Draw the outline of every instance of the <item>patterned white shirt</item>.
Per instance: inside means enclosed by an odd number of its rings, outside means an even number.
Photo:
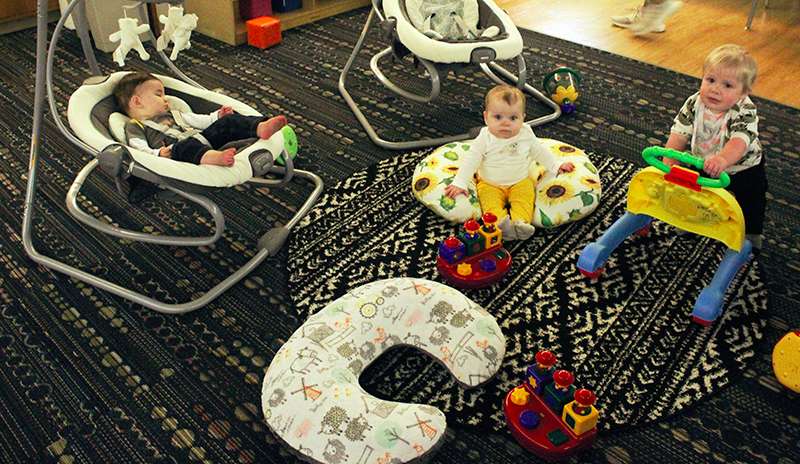
[[[692,154],[704,158],[717,155],[727,142],[733,138],[741,138],[747,145],[747,151],[739,161],[725,170],[730,174],[758,165],[762,157],[762,149],[758,136],[758,118],[755,106],[749,96],[745,96],[716,121],[706,116],[709,112],[702,103],[698,92],[688,98],[674,119],[671,132],[679,134],[689,139]]]

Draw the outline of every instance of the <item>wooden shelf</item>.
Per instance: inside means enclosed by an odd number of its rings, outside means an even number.
[[[247,42],[247,35],[246,26],[239,13],[239,0],[185,0],[185,7],[186,13],[196,13],[199,17],[197,32],[217,39],[232,45],[239,45]],[[369,5],[372,0],[303,0],[303,8],[285,13],[273,13],[281,22],[281,27],[283,31],[357,8]]]
[[[36,16],[37,4],[36,0],[3,0],[0,4],[0,22],[2,22],[18,20]],[[48,11],[58,10],[58,0],[49,0],[48,5]]]

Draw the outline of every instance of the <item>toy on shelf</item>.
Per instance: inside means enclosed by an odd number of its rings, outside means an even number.
[[[492,284],[500,280],[510,268],[511,256],[509,252],[502,247],[502,233],[497,224],[497,217],[493,214],[488,212],[483,214],[481,220],[469,219],[464,224],[464,230],[456,236],[451,236],[442,241],[439,246],[439,253],[437,259],[437,268],[445,280],[456,287],[465,288],[481,288]]]
[[[576,110],[577,101],[580,95],[579,91],[581,79],[581,75],[577,71],[567,67],[560,67],[545,76],[543,80],[543,87],[545,91],[555,103],[559,105],[563,114],[570,114]]]
[[[669,167],[658,158],[665,157],[703,169],[703,160],[686,153],[660,147],[648,147],[643,152],[643,157],[651,166],[640,171],[631,179],[627,196],[627,212],[610,227],[597,241],[590,244],[582,251],[578,261],[578,267],[581,273],[593,279],[598,278],[602,272],[602,266],[613,251],[632,233],[644,234],[654,218],[659,219],[680,229],[721,241],[728,249],[711,282],[698,296],[691,315],[693,320],[701,325],[708,326],[721,315],[725,292],[738,271],[750,258],[752,244],[744,237],[744,218],[740,207],[734,196],[724,189],[730,182],[728,175],[723,172],[719,179],[702,178],[698,172],[676,165]]]
[[[779,382],[795,392],[800,393],[800,330],[795,330],[788,333],[778,341],[773,350],[772,357],[772,364],[775,375]]]
[[[543,459],[554,460],[566,458],[591,446],[597,434],[596,428],[599,412],[594,406],[597,397],[592,391],[584,388],[575,389],[573,374],[568,371],[555,369],[556,358],[550,351],[542,350],[536,354],[536,364],[528,367],[525,382],[509,391],[504,402],[504,412],[507,424],[514,438],[525,448]]]

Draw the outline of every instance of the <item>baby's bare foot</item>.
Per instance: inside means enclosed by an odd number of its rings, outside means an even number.
[[[280,115],[271,118],[267,120],[260,123],[257,128],[257,136],[261,139],[268,139],[282,128],[287,124],[287,120],[285,116]]]
[[[202,157],[200,163],[202,165],[232,166],[234,163],[234,159],[236,152],[236,148],[229,148],[223,151],[215,150],[208,150]]]

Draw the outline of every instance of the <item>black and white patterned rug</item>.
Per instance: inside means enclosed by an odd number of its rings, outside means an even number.
[[[702,288],[709,283],[724,252],[724,245],[692,234],[679,234],[671,226],[656,222],[649,236],[629,238],[608,260],[603,277],[593,284],[575,268],[579,252],[623,213],[627,183],[638,168],[631,163],[614,158],[590,155],[601,172],[604,194],[599,208],[584,220],[525,241],[506,244],[513,257],[512,269],[500,284],[464,293],[495,315],[507,339],[507,354],[498,377],[482,387],[468,392],[454,382],[445,370],[412,349],[402,349],[378,359],[360,379],[366,389],[382,397],[435,405],[447,412],[449,422],[503,428],[502,399],[509,389],[520,383],[537,350],[545,347],[557,353],[560,366],[573,370],[577,385],[593,389],[598,394],[604,429],[641,424],[673,414],[721,388],[741,374],[765,325],[767,291],[759,276],[758,262],[746,266],[738,275],[728,293],[724,315],[708,329],[691,322],[689,314]],[[418,203],[411,195],[410,184],[413,168],[424,154],[412,153],[385,160],[333,186],[291,240],[289,248],[289,284],[300,321],[351,289],[379,279],[411,275],[440,281],[435,264],[437,242],[457,230]]]

